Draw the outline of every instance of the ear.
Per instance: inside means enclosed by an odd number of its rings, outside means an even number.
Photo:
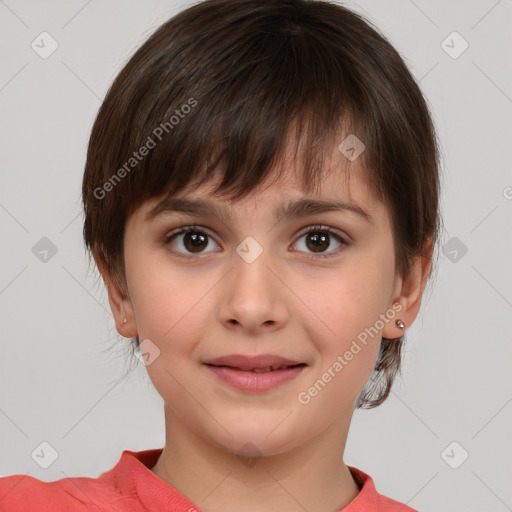
[[[405,324],[405,328],[401,329],[396,325],[395,321],[387,323],[382,332],[382,336],[386,338],[393,339],[401,337],[406,329],[412,325],[418,313],[421,303],[423,293],[430,271],[431,267],[434,244],[433,238],[429,238],[428,242],[425,244],[423,252],[414,259],[408,275],[404,278],[398,278],[393,293],[393,299],[389,307],[395,309],[396,313],[395,319],[400,319]],[[402,308],[398,311],[398,303]]]
[[[121,289],[114,278],[103,258],[94,253],[94,259],[107,288],[110,307],[114,318],[116,329],[120,335],[127,338],[131,338],[137,336],[137,329],[132,304],[128,294]]]

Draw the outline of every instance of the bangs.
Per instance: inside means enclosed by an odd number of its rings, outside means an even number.
[[[144,174],[145,180],[136,186],[141,190],[145,189],[143,200],[160,195],[176,195],[184,189],[196,189],[213,181],[218,182],[211,194],[222,196],[229,201],[236,201],[244,198],[270,179],[273,185],[292,165],[305,194],[313,193],[323,180],[324,174],[333,168],[326,165],[326,161],[342,140],[340,133],[354,133],[354,128],[347,128],[350,121],[343,122],[343,129],[337,118],[331,126],[322,118],[315,115],[318,109],[307,109],[297,114],[291,121],[281,118],[281,112],[272,109],[268,106],[259,108],[246,102],[241,102],[240,111],[231,122],[224,116],[196,121],[204,132],[204,138],[185,137],[179,149],[174,147],[179,141],[167,139],[155,150]],[[253,109],[258,111],[257,118],[262,123],[247,120],[247,116]],[[340,165],[339,170],[346,170],[346,166]],[[199,127],[192,127],[196,134]]]
[[[275,173],[276,179],[281,175],[290,150],[297,165],[297,176],[306,192],[312,191],[322,180],[326,154],[331,154],[347,134],[355,134],[368,148],[360,157],[364,166],[371,153],[370,132],[366,129],[369,99],[365,96],[353,57],[344,55],[338,44],[328,45],[329,35],[309,32],[306,21],[299,27],[285,16],[269,18],[268,13],[260,25],[253,19],[249,30],[226,31],[222,24],[201,28],[204,38],[164,29],[173,36],[164,47],[159,36],[165,24],[140,51],[161,53],[149,62],[140,58],[133,67],[128,64],[112,87],[123,90],[129,110],[123,111],[123,120],[112,118],[110,123],[115,129],[116,137],[104,142],[105,149],[98,186],[107,181],[124,165],[123,177],[109,194],[117,194],[116,211],[124,209],[128,216],[145,200],[166,195],[175,195],[189,186],[206,184],[215,178],[220,181],[214,193],[224,195],[234,201],[245,197]],[[140,161],[131,156],[145,146],[148,153]]]

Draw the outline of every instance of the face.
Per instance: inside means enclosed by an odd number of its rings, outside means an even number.
[[[171,410],[196,433],[235,453],[249,441],[265,454],[279,454],[309,440],[353,411],[354,404],[375,365],[382,334],[391,338],[400,336],[394,320],[385,322],[399,293],[400,280],[395,279],[395,262],[390,218],[384,204],[373,194],[357,161],[344,165],[342,154],[334,151],[328,172],[315,194],[305,194],[291,167],[278,182],[258,190],[242,201],[231,203],[211,195],[212,186],[192,189],[178,196],[191,201],[206,201],[224,211],[224,215],[164,210],[150,220],[145,217],[161,200],[156,198],[142,205],[127,221],[124,250],[130,320],[150,354],[147,367],[152,382]],[[289,370],[290,379],[269,389],[247,390],[225,382],[206,362],[226,355],[274,355],[303,365],[299,370]],[[349,208],[275,219],[273,212],[304,199],[345,203]],[[268,374],[245,371],[248,380],[272,380]],[[350,183],[344,179],[350,171]],[[230,370],[240,376],[242,370]]]

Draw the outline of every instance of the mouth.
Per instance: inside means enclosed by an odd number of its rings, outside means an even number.
[[[227,385],[239,391],[251,393],[258,393],[269,392],[287,384],[295,380],[305,371],[307,364],[303,363],[285,364],[284,363],[265,366],[256,366],[243,363],[244,369],[234,365],[205,363],[205,365],[217,381]]]
[[[302,363],[291,365],[284,365],[261,367],[257,367],[249,369],[246,369],[233,366],[225,365],[217,365],[206,363],[204,363],[208,366],[220,368],[225,368],[251,373],[264,373],[275,372],[283,370],[287,370],[292,368],[303,367],[308,366],[304,363]]]
[[[222,368],[259,373],[265,373],[279,371],[300,366],[307,366],[307,364],[299,360],[292,359],[276,354],[230,354],[207,360],[202,362],[207,365]]]

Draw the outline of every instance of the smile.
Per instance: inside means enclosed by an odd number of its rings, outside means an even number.
[[[237,368],[224,365],[218,366],[210,364],[205,365],[218,380],[236,389],[251,392],[263,392],[272,390],[289,382],[295,379],[304,371],[306,364],[302,363],[297,365],[287,366],[278,366],[274,367],[270,366],[262,368],[244,369]]]

